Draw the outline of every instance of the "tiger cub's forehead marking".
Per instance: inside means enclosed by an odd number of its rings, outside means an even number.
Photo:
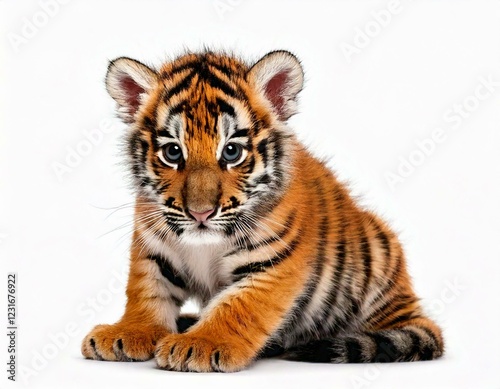
[[[220,159],[222,151],[225,145],[238,130],[244,129],[249,130],[252,126],[252,121],[249,113],[239,101],[234,100],[231,105],[234,110],[234,115],[225,112],[221,113],[218,119],[218,126],[219,142],[217,148],[217,159]],[[248,138],[248,132],[245,138]],[[242,139],[238,140],[242,142]]]
[[[251,117],[251,113],[247,107],[241,102],[235,99],[231,99],[230,104],[234,108],[234,112],[235,116],[233,117],[237,125],[238,129],[244,128],[248,129],[252,127],[253,122]]]
[[[171,114],[170,109],[165,107],[161,107],[158,111],[157,117],[157,121],[159,129],[157,132],[159,138],[169,138],[179,140],[184,126],[184,122],[180,113]]]
[[[237,126],[237,124],[233,116],[226,113],[223,113],[220,117],[218,121],[219,124],[218,129],[220,141],[219,141],[216,152],[216,157],[218,161],[221,157],[221,155],[227,140],[229,139],[231,135],[235,133]]]
[[[159,106],[157,113],[157,121],[159,129],[157,132],[157,140],[160,145],[164,145],[175,140],[182,146],[184,154],[187,157],[188,152],[185,141],[186,129],[186,122],[183,112],[172,112],[171,108],[167,106]],[[233,100],[231,103],[223,103],[231,106],[233,109],[231,113],[227,113],[221,109],[221,113],[214,118],[217,125],[217,133],[219,140],[218,148],[233,136],[236,131],[243,129],[250,129],[252,125],[251,115],[242,103]],[[212,113],[215,116],[216,112]]]
[[[157,121],[160,128],[157,132],[156,141],[161,147],[169,143],[175,143],[179,144],[182,150],[184,159],[187,161],[188,157],[188,151],[184,137],[184,129],[185,123],[180,113],[170,114],[170,109],[163,107],[158,110],[158,119]]]
[[[228,114],[224,113],[225,114],[222,114],[219,123],[220,121],[220,128],[223,136],[227,138],[231,136],[236,130],[237,125],[235,120],[234,117]]]

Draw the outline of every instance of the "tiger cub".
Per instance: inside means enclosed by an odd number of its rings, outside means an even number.
[[[106,81],[107,90],[118,105],[118,113],[128,125],[127,152],[136,193],[135,218],[125,314],[116,324],[96,326],[83,340],[82,352],[85,357],[98,360],[139,361],[155,358],[158,366],[169,370],[207,372],[231,372],[241,370],[260,357],[279,356],[286,359],[313,362],[382,362],[429,360],[442,356],[444,344],[440,328],[423,313],[407,272],[404,254],[397,237],[383,220],[358,206],[332,172],[300,143],[286,123],[296,111],[297,96],[303,86],[303,70],[297,58],[287,51],[273,51],[251,65],[231,55],[208,51],[183,55],[156,70],[130,58],[119,58],[110,63]],[[180,309],[188,297],[197,300],[201,308],[199,319],[180,315]]]

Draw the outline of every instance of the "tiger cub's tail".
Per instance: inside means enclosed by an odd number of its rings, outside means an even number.
[[[443,354],[444,346],[440,329],[433,321],[427,318],[418,318],[409,321],[403,325],[394,328],[347,335],[330,339],[318,340],[291,348],[285,351],[283,358],[289,360],[313,362],[342,363],[389,362],[419,361],[436,359]]]

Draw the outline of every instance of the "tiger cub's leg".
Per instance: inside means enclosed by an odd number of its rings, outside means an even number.
[[[256,357],[274,331],[280,326],[303,287],[306,272],[300,272],[300,263],[293,254],[280,263],[261,271],[250,273],[225,290],[210,303],[204,310],[199,321],[185,333],[167,335],[159,342],[155,355],[158,366],[169,370],[206,372],[215,371],[228,372],[240,370],[250,364]]]
[[[177,332],[176,320],[179,313],[180,306],[185,297],[185,292],[182,287],[183,283],[178,279],[169,279],[169,272],[164,267],[169,265],[163,262],[162,258],[155,256],[149,256],[138,248],[141,246],[136,243],[132,246],[131,265],[127,288],[127,301],[125,313],[119,321],[112,325],[98,325],[84,338],[81,349],[82,353],[86,358],[99,360],[122,361],[140,361],[152,359],[157,341],[165,335],[171,332]],[[138,241],[135,234],[134,243]]]

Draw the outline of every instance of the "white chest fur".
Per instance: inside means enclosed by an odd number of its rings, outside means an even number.
[[[228,285],[231,279],[231,274],[222,263],[224,254],[228,252],[229,247],[220,242],[190,242],[166,240],[161,240],[156,236],[149,232],[143,232],[142,235],[147,249],[152,253],[159,254],[165,257],[179,275],[187,280],[192,287],[194,293],[204,300],[210,298],[220,290],[223,286]]]

